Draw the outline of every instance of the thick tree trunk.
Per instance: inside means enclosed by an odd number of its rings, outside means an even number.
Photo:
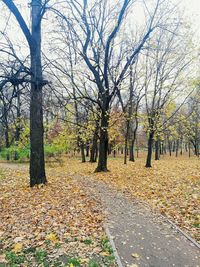
[[[107,162],[108,144],[108,125],[109,117],[107,114],[107,112],[102,112],[101,121],[100,131],[100,135],[99,152],[98,165],[95,171],[98,172],[104,172],[108,171],[107,166]]]
[[[152,153],[153,143],[153,139],[154,133],[152,132],[150,132],[148,140],[148,150],[146,163],[145,167],[152,167],[151,165]]]
[[[41,12],[41,0],[32,0],[32,36],[35,43],[31,48],[31,70],[32,74],[31,79],[31,89],[30,112],[30,143],[31,147],[30,156],[30,186],[32,187],[38,184],[44,184],[47,182],[45,172],[44,147],[44,143],[43,115],[43,111],[42,107],[43,103],[43,96],[42,92],[43,84],[42,70],[41,57],[41,22],[39,21]]]

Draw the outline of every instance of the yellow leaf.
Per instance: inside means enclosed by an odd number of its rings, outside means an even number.
[[[17,243],[14,245],[13,252],[18,253],[20,253],[22,251],[23,245],[21,243]]]
[[[101,253],[100,254],[100,255],[105,257],[110,256],[110,253],[108,252],[103,252]]]
[[[89,261],[89,259],[87,258],[83,258],[85,259],[81,259],[80,262],[82,264],[88,263]]]
[[[132,253],[131,256],[137,259],[139,259],[140,256],[136,253]]]
[[[46,236],[46,240],[48,240],[54,243],[57,243],[58,241],[57,236],[53,233],[51,233]]]

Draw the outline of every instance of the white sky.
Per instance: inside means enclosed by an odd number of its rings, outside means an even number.
[[[200,0],[170,0],[171,2],[175,4],[179,4],[180,9],[184,9],[185,10],[185,14],[184,18],[190,23],[195,34],[194,33],[195,38],[195,42],[197,46],[200,46],[199,37],[200,39]],[[0,9],[0,30],[3,30],[3,28],[5,25],[5,17],[1,9],[2,5],[2,3],[1,2]],[[16,40],[17,37],[21,38],[20,37],[21,33],[14,27],[13,28],[13,24],[11,24],[11,29],[10,34],[14,36]],[[15,0],[15,3],[18,4],[22,4],[22,6],[27,6],[27,4],[31,1],[29,0]],[[27,14],[23,14],[26,16],[26,20],[29,20],[29,14],[25,13]],[[146,0],[147,2],[149,1],[147,0]],[[119,0],[114,0],[117,1]],[[153,1],[155,0],[150,0]]]
[[[172,2],[177,3],[179,3],[180,7],[184,9],[188,19],[191,23],[199,36],[200,34],[200,0],[172,0]]]

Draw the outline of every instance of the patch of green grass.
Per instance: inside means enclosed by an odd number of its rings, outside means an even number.
[[[91,245],[93,243],[91,239],[86,239],[82,241],[83,243],[87,245]]]
[[[107,266],[111,266],[115,260],[115,256],[114,256],[112,247],[111,246],[108,238],[106,237],[107,238],[103,238],[101,241],[101,246],[103,250],[103,251],[108,253],[108,256],[105,256],[103,260],[106,267]]]
[[[47,257],[47,252],[45,250],[41,250],[40,249],[36,250],[35,254],[35,258],[37,262],[41,264],[42,263],[44,263]]]
[[[200,228],[200,223],[194,223],[193,226],[197,228]]]
[[[94,260],[90,260],[87,267],[100,267],[99,263],[98,263]]]
[[[106,252],[110,253],[108,254],[113,254],[113,250],[111,246],[110,247],[109,239],[107,238],[103,238],[101,241],[101,245],[103,250]]]
[[[68,264],[70,264],[68,265],[73,264],[73,266],[77,267],[82,266],[80,264],[80,260],[77,258],[72,258],[68,259],[67,265]]]
[[[8,262],[10,267],[18,266],[19,265],[25,262],[25,256],[22,254],[17,254],[11,251],[12,252],[7,252],[6,255],[6,259]]]

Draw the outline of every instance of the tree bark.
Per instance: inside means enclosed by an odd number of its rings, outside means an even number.
[[[107,113],[108,112],[102,111],[101,121],[100,132],[100,137],[99,152],[98,165],[95,171],[96,172],[104,172],[108,171],[107,166],[107,161],[108,143],[108,131],[109,117]]]
[[[96,125],[93,137],[91,150],[90,151],[90,162],[92,163],[96,162],[97,158],[97,152],[98,148],[97,146],[98,140],[98,136],[99,126],[97,122]]]
[[[152,167],[151,164],[152,154],[153,140],[154,133],[152,132],[150,132],[148,140],[148,150],[146,163],[145,167]]]
[[[155,160],[159,160],[159,140],[156,140],[155,143]]]
[[[128,145],[129,130],[130,128],[130,120],[128,119],[126,123],[126,131],[125,136],[124,151],[124,164],[127,164],[127,159]]]
[[[31,90],[30,113],[30,143],[31,147],[30,156],[30,186],[32,187],[38,184],[44,184],[47,182],[45,172],[44,147],[44,142],[43,115],[43,111],[42,107],[43,103],[43,96],[42,92],[43,84],[42,70],[41,55],[41,23],[39,20],[41,12],[41,6],[42,8],[41,0],[32,0],[32,10],[31,14],[32,18],[32,37],[35,43],[35,45],[31,47]]]
[[[30,186],[32,187],[38,184],[44,184],[47,182],[45,172],[44,149],[44,143],[43,137],[44,133],[43,126],[43,117],[42,100],[43,102],[42,90],[44,83],[42,75],[41,52],[41,23],[43,12],[42,0],[31,0],[31,33],[22,15],[15,4],[13,0],[2,0],[5,4],[13,14],[18,22],[23,33],[29,45],[31,60],[31,89],[30,112],[30,171]]]
[[[87,143],[86,146],[86,157],[89,157],[89,143]]]
[[[178,157],[179,145],[179,140],[177,140],[176,143],[176,157]]]
[[[18,144],[20,139],[21,127],[21,107],[20,96],[19,87],[17,87],[17,106],[16,104],[17,110],[17,121],[15,133],[15,141],[18,146]],[[17,151],[15,151],[14,158],[14,160],[18,160],[19,159],[19,155],[18,155]]]
[[[129,161],[135,162],[133,161],[135,161],[134,154],[134,144],[135,140],[133,139],[132,138],[129,149],[130,151],[129,157]]]
[[[84,147],[84,143],[83,142],[80,144],[81,154],[82,163],[85,163],[86,161]]]

